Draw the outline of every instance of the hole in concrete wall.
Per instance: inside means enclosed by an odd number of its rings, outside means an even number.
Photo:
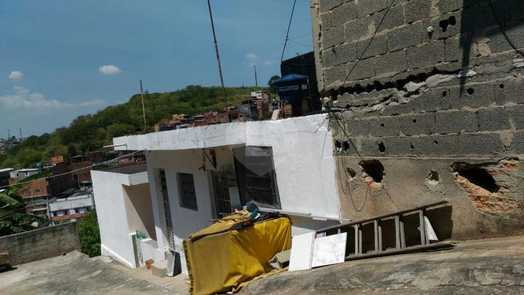
[[[348,175],[352,178],[354,178],[356,175],[356,171],[353,169],[348,167],[347,169],[346,167],[346,171],[347,175]]]
[[[415,119],[413,119],[412,122],[415,123],[418,121]]]
[[[501,84],[500,83],[499,88],[504,89],[505,85],[503,84]]]
[[[382,181],[384,177],[384,167],[380,161],[376,160],[364,160],[359,163],[359,164],[362,168],[364,173],[365,173],[371,177],[374,181],[378,183],[382,182]]]
[[[440,143],[436,140],[435,140],[432,142],[436,145],[437,145]]]
[[[457,24],[456,17],[454,16],[450,16],[449,20],[448,18],[449,24],[453,26]]]
[[[427,180],[431,181],[438,182],[440,181],[440,177],[438,172],[433,170],[431,170],[427,177]]]
[[[473,88],[469,88],[468,87],[467,92],[469,95],[473,95],[475,91],[474,90]]]
[[[378,143],[378,147],[380,152],[383,153],[386,151],[386,147],[384,143],[383,142],[379,142],[381,143]]]
[[[355,94],[368,93],[375,90],[380,91],[380,90],[397,88],[395,89],[400,90],[404,90],[406,84],[410,82],[418,83],[426,81],[430,77],[437,74],[448,75],[458,74],[462,70],[447,71],[434,68],[427,72],[422,73],[415,75],[411,75],[403,79],[391,81],[386,82],[374,81],[366,85],[356,84],[350,87],[341,87],[336,90],[336,94],[340,95],[348,93],[351,94]]]
[[[447,91],[443,91],[442,93],[442,97],[446,97],[447,95]]]
[[[385,124],[383,123],[380,124],[381,127],[385,127]]]
[[[336,140],[335,143],[335,147],[337,150],[342,149],[342,142],[338,140]]]
[[[345,151],[349,151],[350,149],[350,145],[349,141],[344,141],[342,144],[342,149]]]
[[[453,26],[456,25],[456,17],[454,16],[452,16],[447,19],[443,20],[439,22],[439,25],[443,33],[447,31],[449,26]]]
[[[411,143],[410,142],[410,147],[412,150],[415,149],[415,146]]]
[[[498,192],[500,188],[497,184],[496,181],[490,173],[479,165],[474,165],[462,162],[452,164],[451,166],[454,172],[461,176],[465,178],[472,183],[485,189],[493,193]]]

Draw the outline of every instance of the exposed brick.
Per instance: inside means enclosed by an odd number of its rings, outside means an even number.
[[[424,135],[424,134],[428,135],[434,133],[435,123],[435,113],[426,113],[424,114],[418,114],[414,115],[402,116],[398,117],[398,121],[400,132],[404,135]]]
[[[338,46],[322,51],[322,59],[324,66],[329,67],[353,61],[356,59],[356,50],[355,46],[346,44]]]
[[[461,8],[461,5],[459,5],[459,1],[457,0],[440,0],[437,5],[437,7],[440,13],[442,14],[457,10]]]
[[[322,34],[322,38],[323,48],[325,49],[344,42],[344,27],[342,26],[337,26],[327,30],[323,31]]]
[[[431,1],[427,0],[413,0],[408,2],[404,5],[406,22],[409,23],[415,22],[415,21],[430,17],[431,9]]]
[[[372,124],[369,126],[372,128],[370,134],[375,137],[394,136],[399,136],[400,127],[399,123],[400,123],[397,117],[381,117],[377,119],[371,120],[370,121]]]
[[[503,105],[509,103],[524,103],[524,79],[507,79],[509,80],[499,82],[493,84],[492,88],[493,88],[494,99],[497,105]]]
[[[520,130],[524,129],[524,105],[516,105],[518,106],[506,107],[503,109],[508,112],[511,119],[515,128],[519,130]]]
[[[481,134],[463,134],[459,136],[458,147],[460,151],[465,154],[482,155],[488,155],[502,153],[506,150],[499,134],[495,133],[491,133],[487,134],[483,133]]]
[[[445,134],[452,133],[469,132],[478,131],[478,124],[477,117],[475,112],[463,111],[448,111],[446,112],[436,112],[436,127],[435,129],[436,133]]]
[[[385,55],[374,58],[375,66],[375,74],[382,77],[385,76],[391,76],[396,74],[407,70],[407,64],[406,55],[404,51],[396,51],[398,52],[389,53]]]
[[[345,27],[344,36],[347,41],[351,42],[365,38],[370,38],[375,31],[375,25],[370,17],[363,19],[359,19],[352,21],[348,22],[344,25]]]
[[[372,38],[356,42],[355,44],[358,57],[365,58],[371,57],[383,54],[387,52],[387,41],[386,34],[380,34]]]
[[[512,143],[510,147],[510,151],[513,153],[518,154],[524,154],[524,131],[518,131],[520,132],[515,132]]]
[[[374,68],[374,60],[372,59],[367,59],[363,60],[360,60],[355,67],[355,63],[351,63],[346,66],[347,67],[347,71],[351,71],[351,73],[348,78],[348,81],[360,80],[373,77],[375,75]]]
[[[418,22],[413,24],[400,27],[392,31],[388,32],[387,36],[388,42],[388,47],[390,51],[393,51],[417,45],[423,42],[422,27],[422,22]]]
[[[377,31],[379,32],[385,30],[389,30],[402,25],[405,24],[404,9],[403,5],[396,5],[389,10],[385,10],[377,13],[374,17]]]
[[[508,51],[512,51],[514,50],[501,32],[497,30],[495,34],[489,36],[490,41],[489,44],[492,53],[498,53]],[[520,49],[524,48],[524,26],[518,26],[506,29],[506,33],[516,47]]]
[[[450,37],[459,35],[461,32],[461,20],[462,18],[460,13],[450,13],[448,14],[441,15],[430,24],[434,27],[433,38],[436,39],[445,39]]]
[[[325,84],[328,86],[338,81],[338,82],[342,82],[346,74],[346,70],[345,67],[341,66],[337,66],[332,68],[326,69],[324,71],[324,76]]]
[[[359,17],[364,17],[368,15],[384,9],[388,6],[391,0],[368,0],[364,1],[358,1],[358,5],[357,3]]]
[[[502,107],[492,108],[480,110],[478,113],[479,131],[489,131],[504,130],[512,128],[511,127],[509,119],[509,114],[506,108]]]
[[[409,69],[425,68],[426,67],[432,66],[444,60],[444,43],[440,41],[434,41],[425,45],[418,47],[407,48],[407,56]]]
[[[345,0],[323,0],[318,2],[320,2],[320,11],[322,12],[326,12],[332,9],[337,6],[341,5],[343,3],[347,1]]]
[[[459,154],[461,151],[458,144],[459,140],[459,135],[434,135],[432,136],[411,137],[411,143],[417,152],[424,155],[452,155]]]

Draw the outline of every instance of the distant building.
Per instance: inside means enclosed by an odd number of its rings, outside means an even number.
[[[27,178],[37,174],[42,170],[34,168],[29,168],[31,169],[23,169],[13,170],[10,172],[10,176],[12,183],[15,183],[23,180]]]
[[[79,219],[83,217],[90,211],[94,209],[94,204],[92,191],[90,190],[83,192],[78,192],[68,197],[64,198],[54,199],[49,202],[49,216],[52,221],[57,222],[62,222],[71,220],[75,219]]]
[[[38,215],[48,215],[48,205],[49,191],[48,182],[45,178],[41,178],[29,182],[25,184],[18,190],[18,194],[24,201],[26,205],[26,209],[27,213]]]
[[[5,186],[9,184],[10,174],[14,169],[12,168],[6,168],[4,169],[0,169],[0,187],[1,187]]]

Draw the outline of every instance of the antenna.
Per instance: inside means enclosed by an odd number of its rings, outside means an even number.
[[[258,78],[256,65],[254,65],[255,82],[257,88],[259,86],[258,83]]]
[[[8,129],[8,139],[9,141],[11,136],[10,133],[10,129]]]
[[[147,130],[147,125],[145,109],[144,95],[143,86],[142,80],[139,81],[140,90],[141,100],[143,116],[144,130],[145,133]]]
[[[214,39],[214,43],[219,72],[220,80],[222,88],[224,92],[224,99],[227,106],[227,95],[224,83],[223,72],[222,70],[222,66],[220,58],[220,54],[217,39],[214,22],[211,4],[210,0],[207,0],[210,19],[213,37]]]
[[[22,133],[22,128],[19,128],[19,132],[20,140],[24,139],[23,138]]]

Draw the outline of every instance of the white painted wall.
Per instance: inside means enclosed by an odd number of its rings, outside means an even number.
[[[122,184],[127,182],[127,176],[122,174],[91,170],[91,173],[98,221],[100,229],[102,249],[102,255],[111,256],[130,267],[135,267],[135,258],[132,245],[132,241],[129,235],[129,228]]]
[[[91,173],[93,184],[93,190],[97,214],[101,237],[101,247],[102,255],[110,256],[118,260],[124,264],[132,268],[136,268],[136,263],[132,240],[130,234],[138,230],[144,231],[143,223],[133,220],[129,218],[138,218],[139,214],[135,212],[128,212],[129,208],[126,192],[124,186],[142,185],[147,182],[147,173],[140,173],[132,175],[103,171],[92,170]],[[140,228],[135,228],[138,224]]]
[[[167,168],[172,167],[188,167],[187,161],[183,158],[180,163],[172,159],[175,155],[167,156],[166,151],[178,151],[236,145],[259,146],[271,146],[273,150],[275,166],[282,210],[331,219],[340,219],[340,204],[337,191],[335,172],[335,160],[332,153],[333,149],[332,135],[328,127],[327,115],[323,114],[275,121],[264,121],[233,123],[159,132],[144,135],[115,138],[114,142],[118,150],[151,150],[150,157]],[[197,156],[192,155],[194,160],[201,152],[195,152]],[[208,181],[200,180],[201,185]],[[185,216],[186,212],[178,213]],[[202,217],[197,218],[199,223]],[[197,163],[202,163],[197,159]]]

